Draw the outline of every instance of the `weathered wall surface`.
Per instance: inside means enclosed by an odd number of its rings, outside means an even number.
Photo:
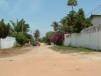
[[[68,46],[81,47],[94,49],[99,50],[101,50],[101,25],[97,26],[93,26],[83,30],[82,32],[78,34],[76,33],[70,35],[69,38],[65,33],[65,37],[64,44],[66,46]]]
[[[14,47],[16,44],[16,39],[12,37],[8,37],[4,39],[1,39],[0,42],[0,47],[1,49],[10,48]]]

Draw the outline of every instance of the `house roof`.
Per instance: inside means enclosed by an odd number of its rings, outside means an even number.
[[[90,19],[93,19],[95,17],[101,17],[101,15],[92,15],[91,14]]]

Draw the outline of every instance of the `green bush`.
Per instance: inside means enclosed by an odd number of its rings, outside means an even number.
[[[31,45],[34,46],[35,46],[35,41],[32,37],[31,41]]]
[[[29,40],[28,39],[25,35],[24,33],[18,33],[16,36],[16,40],[18,44],[23,45],[26,43],[28,43]]]
[[[9,35],[9,36],[14,37],[18,36],[17,35],[17,32],[11,32]]]

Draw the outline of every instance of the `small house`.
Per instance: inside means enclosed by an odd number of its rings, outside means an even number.
[[[92,22],[93,26],[97,26],[101,25],[101,15],[91,15],[90,20],[91,18],[91,24]]]

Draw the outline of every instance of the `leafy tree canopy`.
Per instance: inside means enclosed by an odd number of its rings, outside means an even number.
[[[3,21],[5,20],[3,18],[0,22],[0,38],[4,38],[8,36],[10,28],[9,24],[7,24]]]
[[[61,30],[65,32],[72,33],[77,33],[81,32],[81,30],[88,27],[92,25],[90,21],[91,20],[85,17],[85,13],[84,13],[83,9],[79,9],[78,12],[74,11],[70,11],[69,14],[62,19],[61,18],[60,24],[61,22]]]

